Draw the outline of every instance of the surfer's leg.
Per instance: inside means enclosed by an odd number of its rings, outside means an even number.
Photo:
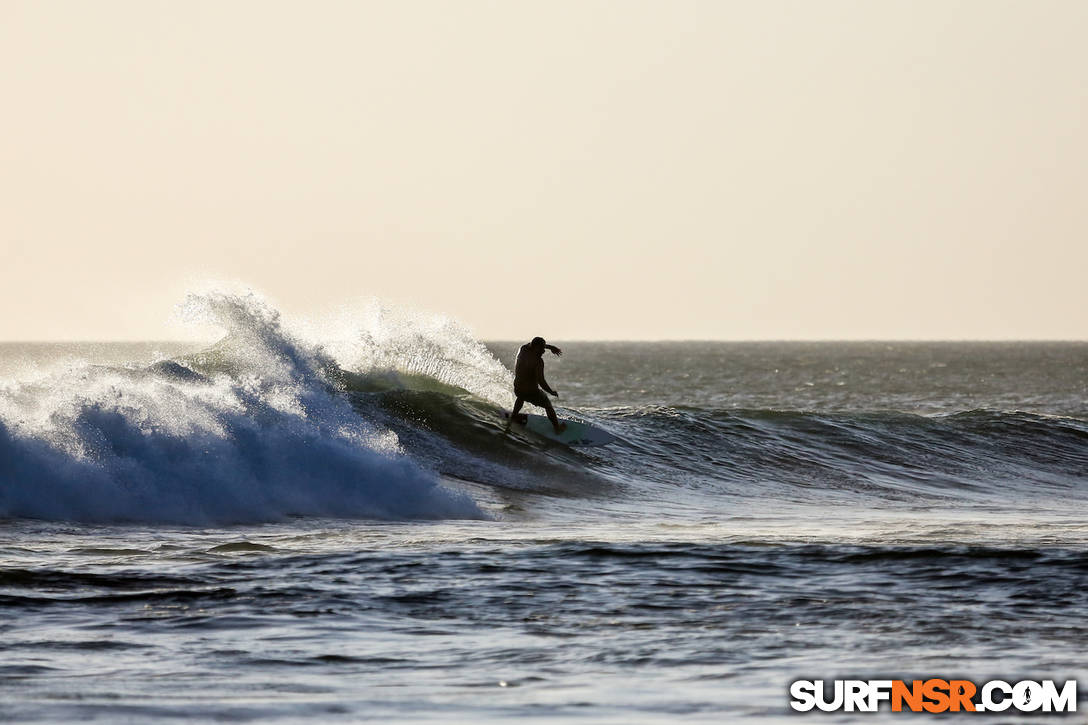
[[[566,428],[566,423],[560,423],[555,412],[550,400],[544,398],[542,407],[544,407],[548,418],[552,424],[556,434],[562,433]]]
[[[515,418],[518,414],[523,406],[524,400],[521,396],[517,396],[510,416],[511,420]]]

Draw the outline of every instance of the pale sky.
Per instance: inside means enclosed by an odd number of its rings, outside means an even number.
[[[239,280],[269,295],[287,314],[304,314],[372,295],[458,318],[483,338],[613,339],[1088,338],[1088,2],[911,1],[567,1],[205,2],[19,2],[0,0],[0,339],[158,339],[178,336],[166,323],[189,285],[209,278]]]

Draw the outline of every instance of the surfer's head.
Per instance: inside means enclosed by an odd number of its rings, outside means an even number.
[[[546,342],[544,338],[538,336],[533,338],[530,343],[530,347],[539,355],[543,355],[546,347]]]

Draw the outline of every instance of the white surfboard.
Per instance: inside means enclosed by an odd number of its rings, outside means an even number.
[[[605,445],[616,440],[615,436],[600,428],[584,423],[560,418],[560,422],[564,422],[568,425],[563,432],[556,434],[552,425],[546,416],[531,414],[520,413],[517,420],[510,421],[509,412],[504,410],[504,416],[509,422],[510,428],[525,430],[549,439],[570,446],[592,447]]]

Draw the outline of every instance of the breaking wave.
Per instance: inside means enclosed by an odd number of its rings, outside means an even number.
[[[436,474],[402,453],[395,433],[376,427],[355,411],[328,373],[336,366],[325,353],[302,343],[284,330],[277,312],[257,296],[211,293],[188,298],[183,308],[191,318],[225,327],[228,336],[208,350],[177,360],[164,360],[145,368],[80,365],[29,383],[11,385],[0,396],[0,516],[82,521],[165,522],[191,524],[268,521],[296,515],[366,517],[384,519],[483,517],[483,513],[467,495],[442,486]]]

